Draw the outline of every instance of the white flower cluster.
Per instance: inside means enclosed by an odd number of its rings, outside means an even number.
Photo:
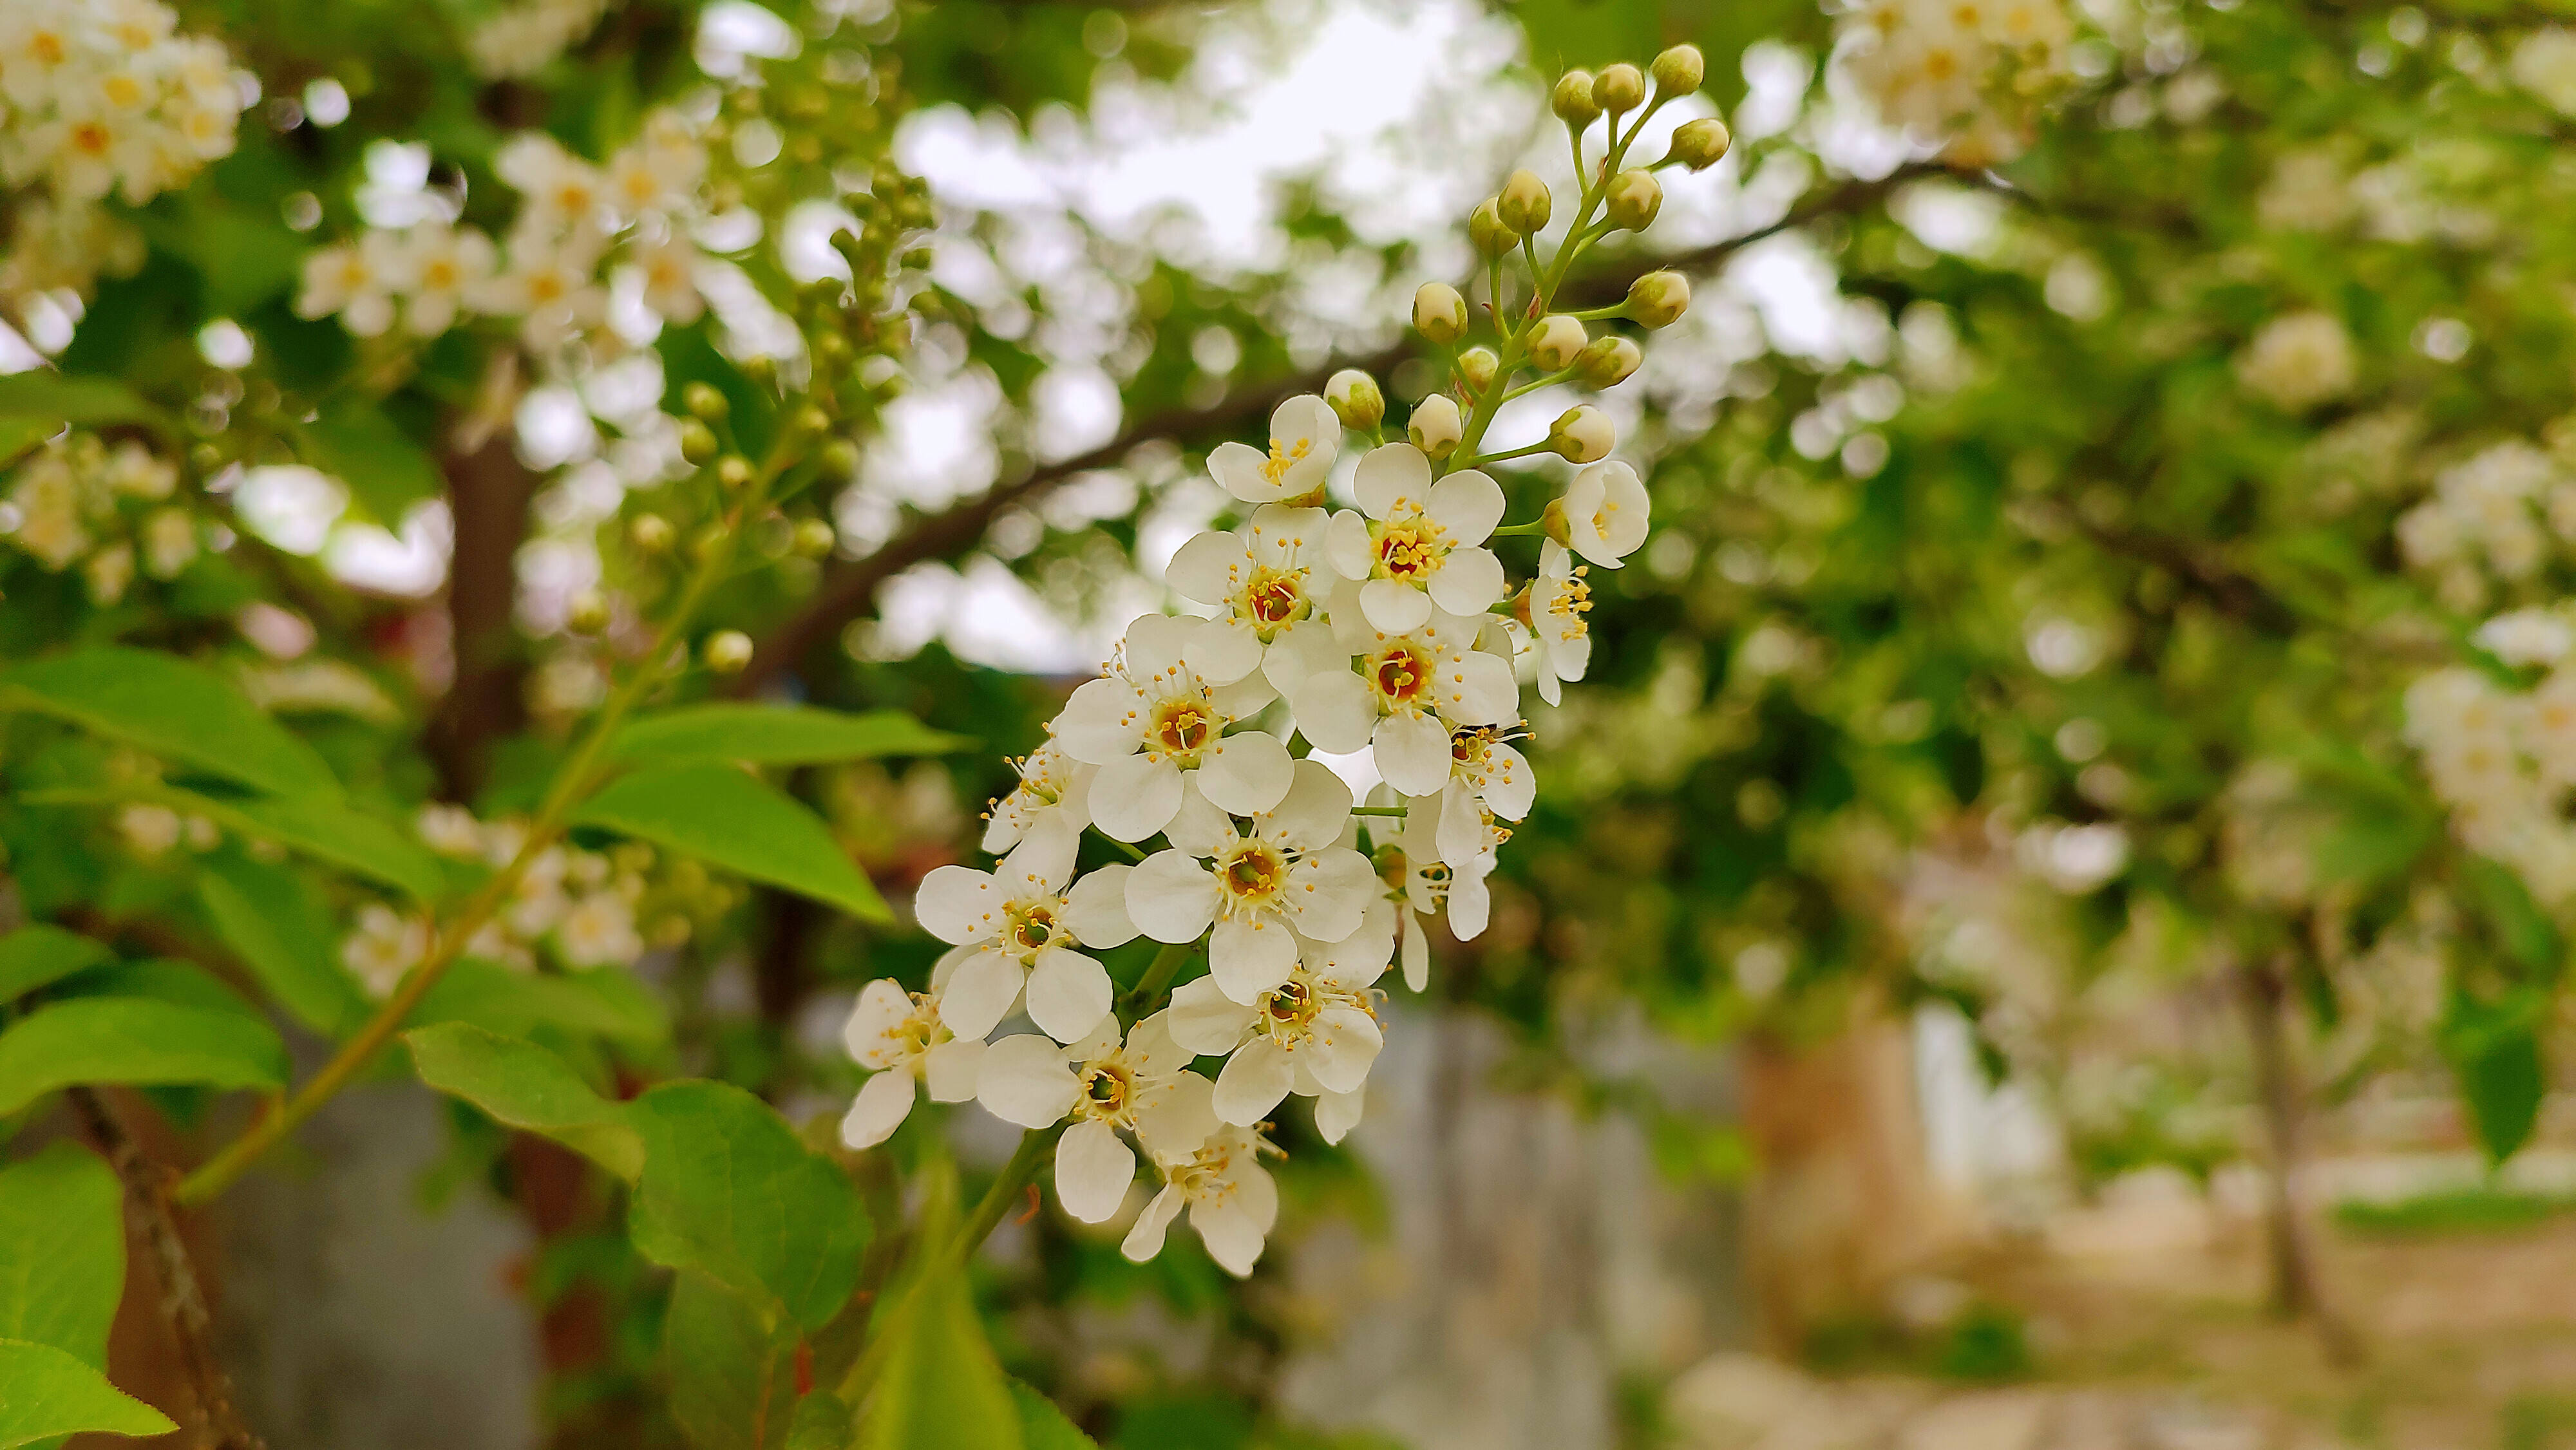
[[[2017,156],[2039,107],[2073,79],[2068,58],[2074,27],[2062,0],[1867,0],[1848,14],[1841,35],[1847,71],[1875,101],[1883,118],[1928,142],[1943,143],[1945,156],[1964,164],[1985,164]]]
[[[2408,564],[2437,574],[2445,600],[2460,608],[2475,608],[2486,597],[2485,570],[2510,583],[2534,578],[2553,552],[2553,540],[2576,543],[2576,481],[2546,451],[2517,439],[2493,446],[2437,474],[2434,495],[2399,518],[2395,533]]]
[[[2299,413],[2350,390],[2356,380],[2357,362],[2351,338],[2339,320],[2326,312],[2308,311],[2275,318],[2257,332],[2235,362],[2236,375],[2245,386],[2285,412]]]
[[[2566,816],[2572,793],[2576,793],[2576,664],[2570,658],[2576,635],[2566,618],[2551,611],[2525,610],[2491,619],[2479,632],[2477,641],[2511,664],[2552,666],[2540,683],[2527,693],[2507,689],[2480,672],[2455,666],[2418,679],[2405,696],[2406,738],[2420,752],[2433,790],[2451,810],[2453,828],[2467,846],[2516,870],[2539,900],[2554,905],[2576,896],[2576,828]]]
[[[521,874],[508,899],[465,946],[464,955],[522,970],[533,970],[541,949],[566,969],[581,970],[633,965],[649,945],[667,947],[686,941],[692,925],[685,911],[654,911],[656,855],[649,846],[629,842],[601,854],[558,842],[540,851]],[[361,909],[355,930],[343,941],[342,960],[373,996],[384,997],[428,954],[431,944],[428,920],[373,903]],[[526,840],[524,823],[514,820],[481,821],[460,806],[434,805],[424,808],[417,823],[421,839],[440,855],[497,869],[515,859]],[[651,920],[650,941],[638,921]]]
[[[1588,595],[1572,553],[1613,568],[1645,541],[1646,490],[1625,464],[1592,463],[1547,514],[1539,576],[1512,602],[1503,560],[1489,546],[1506,506],[1501,486],[1472,467],[1441,474],[1414,443],[1382,444],[1357,460],[1357,510],[1326,509],[1324,483],[1343,443],[1342,422],[1321,397],[1281,404],[1267,450],[1227,443],[1208,459],[1215,480],[1252,511],[1242,528],[1198,534],[1171,559],[1166,581],[1206,615],[1136,618],[1101,676],[1075,690],[1009,796],[994,803],[983,846],[1003,859],[991,872],[943,866],[923,880],[914,909],[923,926],[951,945],[923,995],[872,982],[849,1025],[849,1046],[871,1077],[842,1127],[852,1147],[880,1143],[908,1116],[917,1080],[939,1101],[975,1098],[996,1115],[1035,1130],[1070,1120],[1056,1154],[1056,1188],[1068,1212],[1093,1223],[1116,1214],[1137,1171],[1130,1133],[1162,1185],[1125,1241],[1130,1258],[1150,1258],[1184,1206],[1219,1264],[1240,1275],[1253,1267],[1276,1209],[1260,1126],[1289,1095],[1313,1098],[1319,1133],[1336,1142],[1361,1118],[1364,1084],[1382,1043],[1377,980],[1400,955],[1409,987],[1427,985],[1427,917],[1443,913],[1462,939],[1483,930],[1497,847],[1534,804],[1535,779],[1513,740],[1521,711],[1514,660],[1525,637],[1544,691],[1584,673]],[[1142,936],[1175,947],[1205,943],[1209,972],[1177,987],[1166,1008],[1123,1026],[1099,953]],[[1385,786],[1367,808],[1322,760],[1299,757],[1291,742],[1337,757],[1367,753]],[[1138,858],[1078,873],[1076,854],[1087,829]],[[1015,1012],[1039,1030],[984,1043]],[[1212,1079],[1190,1069],[1198,1056],[1224,1059]]]
[[[403,229],[371,228],[354,241],[317,251],[305,259],[296,311],[310,319],[334,314],[356,336],[377,336],[400,320],[406,330],[421,337],[438,336],[469,314],[518,319],[525,346],[542,355],[600,330],[620,301],[663,322],[688,324],[705,311],[698,281],[706,260],[692,234],[705,217],[701,186],[709,166],[705,147],[678,113],[663,108],[648,116],[640,136],[600,166],[575,156],[544,132],[522,132],[503,145],[494,160],[495,172],[522,197],[510,231],[499,245],[478,229],[433,219]]]
[[[529,0],[510,6],[480,22],[467,39],[466,49],[477,73],[488,79],[509,79],[530,76],[562,56],[565,51],[594,31],[607,9],[609,0]]]
[[[200,554],[199,519],[184,502],[173,502],[178,480],[177,467],[132,439],[111,447],[94,434],[72,433],[48,443],[20,466],[0,508],[0,535],[53,573],[79,565],[91,600],[103,608],[121,600],[139,569],[160,580],[173,578]]]

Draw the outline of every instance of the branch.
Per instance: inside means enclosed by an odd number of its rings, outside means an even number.
[[[1147,417],[1095,449],[1036,468],[1023,477],[939,513],[923,516],[869,556],[834,567],[802,608],[760,641],[753,661],[728,687],[734,696],[755,695],[873,608],[877,591],[893,576],[921,562],[963,553],[979,542],[994,518],[1008,508],[1029,503],[1080,474],[1120,466],[1137,447],[1149,441],[1234,433],[1263,418],[1288,397],[1320,392],[1333,373],[1350,367],[1382,376],[1420,350],[1409,340],[1365,355],[1336,357],[1308,371],[1230,393],[1210,407],[1172,409]],[[1918,162],[1875,181],[1849,181],[1799,204],[1776,221],[1710,245],[1665,257],[1623,257],[1607,269],[1568,284],[1560,304],[1569,310],[1586,309],[1622,300],[1635,279],[1653,270],[1707,271],[1750,245],[1830,216],[1860,211],[1912,179],[1949,172],[1947,167]]]
[[[198,1406],[200,1427],[213,1450],[265,1450],[263,1443],[239,1416],[228,1379],[214,1351],[211,1316],[190,1255],[178,1228],[171,1193],[174,1172],[147,1160],[103,1098],[92,1088],[74,1085],[66,1093],[87,1134],[110,1161],[143,1225],[164,1287],[159,1308]]]

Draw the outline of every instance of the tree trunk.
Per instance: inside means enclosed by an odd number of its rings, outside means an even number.
[[[447,599],[454,667],[452,682],[430,723],[429,748],[439,771],[442,797],[468,803],[485,783],[492,743],[524,726],[523,658],[513,620],[516,590],[515,555],[525,537],[536,479],[514,456],[512,432],[504,427],[469,452],[452,453],[446,460],[454,541]]]
[[[2278,960],[2240,967],[2236,972],[2239,1002],[2246,1016],[2256,1088],[2272,1159],[2266,1234],[2270,1303],[2275,1314],[2312,1321],[2329,1358],[2339,1364],[2355,1363],[2361,1355],[2358,1341],[2331,1303],[2324,1287],[2312,1235],[2303,1210],[2300,1180],[2304,1159],[2305,1105],[2285,1021],[2288,990],[2286,963]]]

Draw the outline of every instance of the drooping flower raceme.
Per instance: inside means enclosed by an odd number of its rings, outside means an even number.
[[[1322,763],[1306,759],[1295,763],[1295,782],[1274,810],[1253,812],[1242,823],[1193,792],[1166,831],[1172,847],[1152,855],[1126,875],[1125,900],[1129,917],[1145,936],[1168,943],[1189,943],[1210,932],[1211,980],[1233,1001],[1248,1004],[1290,977],[1299,958],[1301,942],[1338,943],[1358,931],[1376,881],[1366,858],[1340,842],[1353,803],[1347,786]]]
[[[1226,687],[1214,684],[1199,665],[1205,651],[1223,647],[1224,632],[1216,622],[1148,616],[1134,620],[1103,678],[1078,687],[1055,723],[1056,741],[1071,758],[1100,767],[1088,796],[1091,821],[1114,841],[1139,841],[1164,829],[1181,806],[1184,785],[1192,782],[1207,799],[1238,815],[1266,811],[1290,789],[1292,759],[1282,741],[1261,731],[1225,734],[1230,725],[1270,702],[1271,688],[1256,675]]]
[[[852,1148],[866,1148],[882,1142],[900,1126],[915,1105],[917,1082],[935,1101],[956,1102],[973,1098],[986,1045],[977,1036],[957,1036],[943,1018],[940,992],[908,994],[892,979],[877,979],[863,989],[843,1033],[852,1058],[875,1073],[862,1086],[840,1128],[843,1141]]]

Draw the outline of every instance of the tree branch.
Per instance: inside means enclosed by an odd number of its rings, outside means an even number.
[[[1172,409],[1146,417],[1095,449],[1034,469],[1024,477],[934,514],[922,516],[871,555],[833,568],[801,609],[760,641],[753,661],[728,687],[736,697],[757,694],[873,608],[877,591],[893,576],[921,562],[958,555],[974,547],[999,513],[1033,501],[1080,474],[1120,466],[1139,445],[1158,439],[1190,439],[1239,432],[1294,395],[1320,392],[1332,373],[1350,367],[1381,376],[1418,353],[1409,339],[1371,354],[1335,357],[1310,370],[1232,392],[1210,407]],[[1707,271],[1752,244],[1830,216],[1860,211],[1912,179],[1949,172],[1942,166],[1918,162],[1873,181],[1849,181],[1798,204],[1776,221],[1710,245],[1661,257],[1628,256],[1568,285],[1559,303],[1570,311],[1618,302],[1637,278],[1654,270]]]
[[[160,1308],[197,1404],[199,1427],[206,1444],[217,1450],[266,1450],[262,1441],[239,1416],[228,1379],[214,1350],[212,1318],[191,1258],[179,1230],[171,1194],[174,1172],[147,1160],[106,1101],[91,1087],[73,1086],[66,1093],[88,1136],[107,1157],[142,1223],[163,1286]]]

